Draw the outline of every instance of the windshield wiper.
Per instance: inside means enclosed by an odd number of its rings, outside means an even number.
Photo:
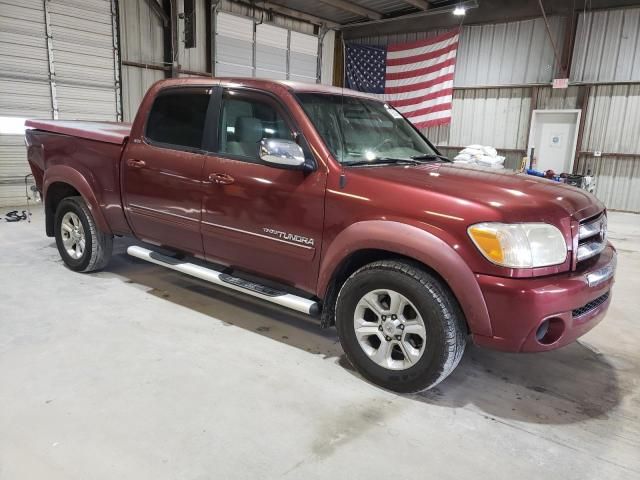
[[[405,159],[386,157],[382,157],[378,158],[375,158],[371,160],[360,160],[347,162],[343,162],[344,165],[349,166],[357,166],[389,164],[404,164],[417,165],[421,163],[416,159],[413,158],[409,159]]]
[[[436,154],[426,154],[422,155],[418,155],[410,157],[413,160],[432,161],[443,160],[447,162],[451,162],[452,161],[448,158],[444,156]]]

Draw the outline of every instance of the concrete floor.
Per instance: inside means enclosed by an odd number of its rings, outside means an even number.
[[[640,327],[640,215],[610,213],[610,235],[620,254],[614,301],[606,320],[578,343],[548,354],[510,355],[469,347],[456,372],[433,391],[418,395],[396,395],[361,380],[344,359],[334,330],[322,331],[310,319],[242,297],[124,255],[125,241],[117,240],[115,256],[106,271],[88,275],[74,273],[63,267],[53,240],[44,235],[42,210],[36,209],[31,223],[0,224],[0,479],[257,479],[372,478],[505,479],[509,478],[622,479],[640,478]]]

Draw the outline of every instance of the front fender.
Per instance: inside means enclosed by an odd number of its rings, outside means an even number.
[[[54,165],[49,167],[45,170],[43,182],[43,198],[46,203],[48,189],[53,184],[59,182],[68,184],[78,191],[85,201],[99,229],[105,233],[112,234],[111,228],[105,218],[99,202],[94,191],[85,176],[75,169],[66,165]]]
[[[320,269],[318,292],[326,292],[334,272],[343,261],[357,251],[365,249],[376,249],[388,251],[412,258],[428,266],[440,275],[447,283],[459,302],[471,330],[474,334],[492,336],[492,331],[487,306],[474,274],[464,260],[451,246],[435,235],[415,226],[393,221],[372,220],[355,223],[343,230],[331,243],[324,254]]]

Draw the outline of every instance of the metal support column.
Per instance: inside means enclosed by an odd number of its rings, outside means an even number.
[[[53,38],[51,26],[50,17],[48,6],[49,0],[43,0],[43,5],[45,26],[45,30],[47,45],[47,49],[49,73],[49,79],[52,113],[53,119],[58,119],[59,115],[56,87],[55,69],[53,47]]]
[[[291,31],[289,28],[287,31],[287,38],[286,59],[286,79],[289,80],[290,78],[290,71],[291,49]]]
[[[574,174],[578,172],[580,151],[582,151],[582,147],[589,103],[593,87],[589,85],[579,86],[577,102],[577,107],[581,109],[580,122],[578,128],[578,132],[573,170]]]
[[[170,26],[171,48],[171,77],[174,78],[179,76],[179,70],[180,68],[179,61],[178,26],[178,20],[177,1],[175,0],[170,1]]]
[[[321,83],[322,66],[323,46],[325,36],[329,30],[325,24],[321,24],[319,28],[318,35],[317,63],[316,70],[316,83]]]
[[[253,24],[252,45],[252,77],[256,77],[256,55],[257,47],[256,43],[257,37],[257,23],[255,17],[255,10],[252,19]]]
[[[217,16],[219,8],[220,0],[213,0],[211,3],[211,21],[210,36],[209,41],[211,46],[210,49],[211,60],[210,58],[211,66],[211,75],[215,77],[216,75],[216,46],[217,24]]]
[[[114,84],[115,90],[116,111],[117,121],[123,121],[122,104],[121,72],[119,38],[119,21],[118,0],[111,0],[112,35],[113,43]]]

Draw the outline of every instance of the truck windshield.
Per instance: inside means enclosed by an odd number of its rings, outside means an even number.
[[[335,158],[343,164],[358,164],[391,163],[391,161],[445,161],[416,129],[391,106],[380,101],[358,97],[319,93],[298,93],[297,97],[300,103]]]

